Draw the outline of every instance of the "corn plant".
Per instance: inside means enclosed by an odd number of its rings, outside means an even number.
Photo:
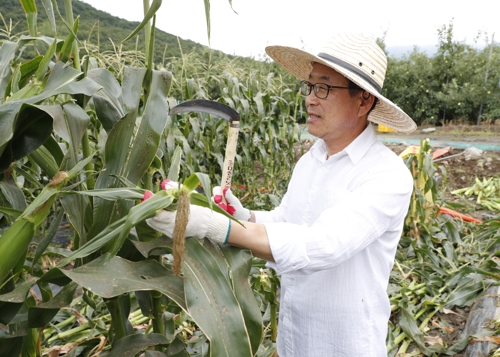
[[[146,2],[145,19],[129,37],[144,28],[149,28],[148,49],[144,68],[121,67],[116,73],[92,66],[99,63],[87,53],[80,64],[78,49],[78,19],[72,19],[70,0],[65,2],[66,17],[63,21],[71,32],[65,40],[36,36],[36,5],[34,1],[22,2],[30,23],[30,37],[23,37],[17,43],[5,41],[0,49],[0,86],[2,97],[0,108],[2,131],[0,145],[2,213],[6,221],[0,241],[1,254],[6,256],[0,265],[0,322],[6,326],[0,334],[0,356],[34,356],[57,347],[73,355],[100,353],[110,356],[131,356],[152,347],[161,355],[177,352],[187,354],[186,345],[194,334],[184,335],[190,323],[197,332],[204,355],[225,356],[252,356],[257,352],[261,339],[262,325],[260,312],[248,281],[252,258],[248,251],[187,239],[181,279],[172,273],[169,255],[173,249],[171,240],[159,236],[143,222],[158,210],[177,206],[177,197],[173,192],[157,191],[153,198],[139,204],[146,189],[153,188],[155,175],[177,179],[184,178],[184,188],[193,190],[200,183],[210,192],[210,179],[202,174],[180,173],[181,153],[176,149],[167,160],[159,148],[164,129],[172,124],[168,122],[170,72],[152,69],[151,54],[154,41],[154,14],[162,1]],[[49,245],[64,215],[74,233],[70,249],[52,249]],[[24,45],[44,41],[49,45],[47,51],[26,64],[13,62]],[[67,308],[74,308],[86,303],[87,322],[60,313]],[[137,308],[141,310],[140,323],[148,321],[152,327],[136,334],[129,312],[138,315]],[[44,2],[52,24],[58,10],[56,2]],[[210,206],[209,198],[192,192],[192,203]],[[95,311],[101,311],[107,315],[94,324]],[[74,302],[72,297],[78,288],[82,297]],[[40,296],[29,290],[36,285]],[[63,288],[54,293],[54,285]]]

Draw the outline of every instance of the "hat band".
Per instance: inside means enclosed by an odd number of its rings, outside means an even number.
[[[374,79],[370,77],[364,72],[358,68],[340,59],[325,53],[321,53],[317,55],[319,57],[333,63],[350,71],[356,74],[366,81],[377,90],[378,94],[382,92],[382,88]]]

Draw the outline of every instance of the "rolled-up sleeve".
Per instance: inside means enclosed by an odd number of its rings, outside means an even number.
[[[384,166],[365,173],[362,178],[358,179],[354,189],[339,190],[334,193],[337,198],[332,205],[323,211],[311,225],[271,221],[275,223],[265,223],[268,236],[275,263],[270,265],[278,274],[291,273],[308,274],[317,271],[331,268],[349,259],[388,232],[400,232],[409,204],[413,183],[410,171],[402,165]]]

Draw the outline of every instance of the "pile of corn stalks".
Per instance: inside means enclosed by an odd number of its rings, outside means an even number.
[[[461,195],[465,197],[469,197],[476,196],[476,203],[480,205],[484,208],[491,211],[496,212],[500,211],[500,177],[493,177],[480,179],[476,177],[475,182],[472,186],[455,190],[451,192],[452,194]]]

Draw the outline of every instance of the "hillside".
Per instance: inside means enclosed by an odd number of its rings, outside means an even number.
[[[80,41],[85,41],[99,47],[100,52],[113,50],[113,43],[117,45],[125,38],[138,26],[139,22],[132,22],[113,16],[108,13],[98,10],[87,4],[78,0],[72,0],[74,17],[80,16],[80,26],[77,34]],[[155,39],[155,63],[162,63],[164,58],[181,56],[180,44],[184,53],[195,51],[205,52],[208,48],[190,40],[183,40],[156,28]],[[6,39],[4,32],[9,24],[9,19],[12,19],[12,23],[15,27],[10,35],[26,34],[28,29],[26,18],[19,0],[0,0],[0,14],[4,17],[5,24],[0,20],[0,39]],[[37,0],[36,3],[38,11],[38,32],[46,36],[51,36],[52,31],[41,1]],[[137,36],[123,44],[123,50],[136,50],[144,51],[144,31]],[[61,20],[57,19],[58,38],[64,38],[68,32]],[[56,0],[62,16],[65,16],[63,0]],[[212,55],[222,55],[222,52],[213,50]]]

